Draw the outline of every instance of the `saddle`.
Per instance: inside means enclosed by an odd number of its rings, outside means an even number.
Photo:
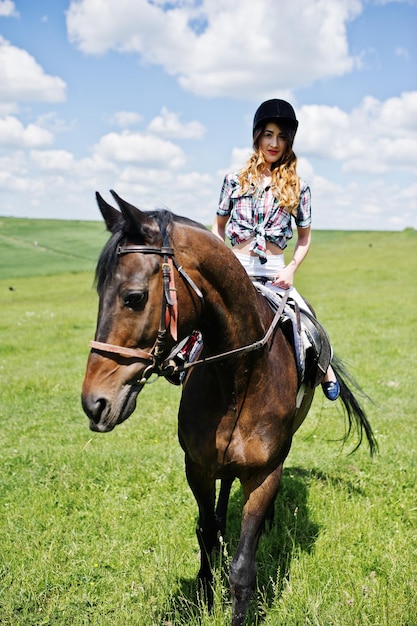
[[[296,360],[299,382],[299,386],[305,383],[312,387],[316,387],[322,382],[332,358],[332,349],[329,338],[325,330],[315,317],[313,310],[301,309],[293,299],[289,296],[280,321],[280,326],[293,348]],[[253,285],[265,298],[274,312],[278,310],[282,300],[282,296],[273,291],[262,283],[255,280]]]

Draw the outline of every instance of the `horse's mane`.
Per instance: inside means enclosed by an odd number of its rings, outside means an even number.
[[[142,211],[146,216],[147,220],[151,219],[155,221],[157,229],[156,234],[138,224],[136,229],[133,229],[123,218],[122,214],[112,229],[112,235],[106,244],[102,251],[97,264],[95,275],[95,285],[99,294],[105,289],[112,279],[117,262],[117,250],[118,246],[123,244],[128,238],[138,245],[158,245],[158,239],[162,239],[162,246],[170,246],[170,239],[173,223],[183,224],[196,228],[206,230],[206,227],[202,224],[189,218],[177,215],[166,209],[156,209],[152,211]]]
[[[206,226],[205,226],[201,223],[194,220],[193,219],[171,213],[174,222],[187,225],[204,230],[207,230]],[[170,213],[169,210],[168,213]]]

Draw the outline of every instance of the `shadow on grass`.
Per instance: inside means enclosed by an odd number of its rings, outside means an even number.
[[[314,472],[296,467],[284,468],[280,489],[275,504],[274,521],[271,526],[267,527],[260,541],[257,553],[257,590],[249,611],[248,622],[252,624],[263,622],[262,610],[257,610],[258,599],[261,595],[263,607],[269,607],[282,593],[290,573],[291,561],[301,551],[309,553],[314,547],[319,531],[319,526],[309,518],[308,497],[310,479],[317,478]],[[180,579],[178,592],[171,598],[170,609],[166,616],[165,623],[174,624],[199,623],[202,609],[196,580]],[[221,559],[221,581],[217,570],[214,583],[228,589],[228,564],[234,553],[239,539],[243,500],[241,490],[234,490],[230,498],[228,513],[225,553]],[[215,600],[222,597],[222,590],[215,589]],[[225,601],[231,600],[229,591]],[[325,481],[325,475],[318,478]]]

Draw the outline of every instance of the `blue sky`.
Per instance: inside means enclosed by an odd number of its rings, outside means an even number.
[[[101,219],[93,196],[97,189],[110,201],[109,188],[145,210],[163,206],[209,225],[213,219],[224,174],[243,165],[250,151],[253,113],[263,100],[273,97],[287,98],[294,105],[300,124],[295,143],[300,175],[311,185],[314,229],[400,230],[417,224],[417,0],[171,0],[0,0],[0,216]]]

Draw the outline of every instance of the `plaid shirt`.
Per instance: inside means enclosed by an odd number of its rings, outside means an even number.
[[[238,181],[238,173],[226,175],[222,186],[217,214],[221,216],[230,216],[226,232],[231,241],[232,246],[254,237],[253,251],[259,256],[262,262],[266,262],[266,241],[270,241],[283,250],[287,247],[287,242],[293,235],[291,221],[291,214],[285,208],[279,206],[279,201],[273,194],[269,186],[264,189],[255,189],[253,184],[243,196]],[[300,180],[300,201],[294,219],[297,227],[305,228],[311,225],[311,198],[310,189],[304,181]]]

